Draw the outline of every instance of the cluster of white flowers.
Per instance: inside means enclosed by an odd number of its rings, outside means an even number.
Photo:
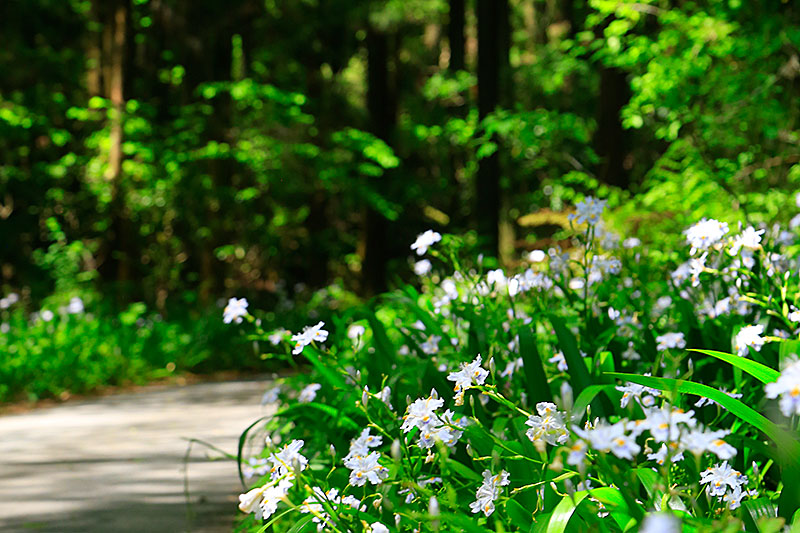
[[[313,326],[306,326],[302,332],[292,336],[291,341],[295,343],[293,348],[292,353],[296,355],[302,353],[303,349],[313,342],[324,342],[328,339],[329,332],[323,329],[325,323],[321,321]]]
[[[731,467],[726,460],[722,464],[718,464],[711,467],[702,472],[700,482],[706,486],[706,491],[709,496],[717,497],[720,502],[725,502],[728,508],[732,510],[739,507],[744,497],[755,497],[758,493],[754,490],[747,490],[746,487],[749,478]]]
[[[600,217],[608,201],[596,199],[592,196],[588,196],[576,204],[576,213],[568,215],[568,219],[577,223],[578,224],[583,224],[587,223],[593,225],[600,222]]]
[[[467,363],[461,363],[460,370],[456,372],[450,372],[446,379],[455,383],[454,390],[456,394],[454,397],[456,406],[463,405],[465,391],[474,385],[483,385],[489,374],[488,370],[481,367],[481,358],[480,353],[473,362]]]
[[[766,342],[765,338],[760,335],[764,333],[764,326],[759,324],[744,326],[736,335],[734,341],[734,348],[739,356],[747,356],[749,352],[747,347],[751,347],[756,351],[760,351],[762,347]]]
[[[17,293],[11,292],[6,297],[0,298],[0,310],[8,309],[12,305],[13,305],[19,301],[19,297]]]
[[[782,413],[787,417],[800,414],[800,361],[794,361],[783,370],[776,382],[765,385],[765,393],[767,398],[774,399],[780,397],[779,406]]]
[[[693,255],[698,251],[703,251],[708,250],[720,243],[729,230],[728,224],[712,219],[703,219],[693,225],[685,231],[687,241],[691,246],[690,254]]]
[[[415,428],[419,428],[418,447],[429,450],[438,440],[449,446],[454,446],[462,436],[464,427],[468,424],[468,418],[462,417],[456,421],[452,420],[454,413],[448,409],[440,416],[436,412],[444,403],[434,388],[428,398],[419,398],[409,405],[403,419],[401,428],[406,434]]]
[[[495,475],[489,470],[483,471],[483,481],[476,493],[476,501],[470,504],[470,508],[473,513],[483,512],[485,516],[489,516],[494,512],[495,508],[494,503],[500,495],[501,487],[506,486],[510,483],[509,478],[509,474],[504,470]]]
[[[299,453],[304,444],[303,440],[294,440],[277,452],[273,452],[266,460],[270,467],[271,481],[263,486],[253,489],[246,493],[239,496],[239,509],[246,513],[255,513],[256,519],[268,518],[276,511],[278,503],[285,498],[292,486],[296,471],[302,471],[307,467],[308,461],[303,455]]]
[[[247,308],[249,304],[245,298],[238,299],[234,298],[230,298],[226,306],[223,311],[223,322],[228,324],[234,321],[237,323],[242,323],[242,318],[248,314]]]
[[[670,332],[656,337],[657,349],[661,351],[674,348],[681,349],[685,348],[686,344],[685,337],[682,332]]]
[[[622,459],[631,460],[642,450],[636,440],[644,431],[649,431],[653,441],[662,444],[657,451],[648,453],[647,458],[663,465],[669,455],[674,463],[682,460],[685,450],[699,456],[706,452],[711,452],[721,459],[730,459],[738,452],[722,438],[729,434],[728,430],[706,430],[699,425],[694,417],[694,411],[687,411],[664,404],[660,407],[644,408],[646,418],[632,421],[624,419],[610,425],[600,421],[583,429],[573,426],[573,431],[588,442],[593,449],[612,453]],[[585,446],[574,447],[568,459],[569,464],[579,465],[585,455]]]
[[[350,449],[348,454],[343,461],[345,466],[351,470],[349,482],[354,486],[362,486],[368,481],[374,485],[381,483],[388,475],[388,469],[379,463],[380,457],[380,453],[376,451],[370,451],[370,448],[379,447],[382,443],[382,436],[371,435],[369,428],[365,428],[362,432],[359,437],[351,441]]]
[[[547,402],[541,402],[536,405],[538,415],[530,415],[525,424],[531,427],[525,432],[529,439],[535,444],[545,442],[550,445],[563,444],[565,443],[569,435],[564,422],[563,415],[557,408],[555,404]]]
[[[423,233],[418,235],[418,236],[414,243],[409,247],[415,251],[417,255],[422,256],[427,252],[427,249],[437,242],[441,241],[441,234],[432,230],[427,230]]]

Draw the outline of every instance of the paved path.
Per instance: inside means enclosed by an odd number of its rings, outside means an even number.
[[[239,434],[255,419],[270,411],[259,404],[266,386],[266,381],[239,381],[235,382],[197,384],[174,388],[152,389],[73,403],[0,418],[0,532],[30,531],[68,533],[185,532],[231,532],[240,490],[235,463],[231,461],[208,461],[204,447],[194,445],[188,468],[192,516],[188,517],[184,494],[183,459],[188,447],[185,438],[202,439],[235,454]]]

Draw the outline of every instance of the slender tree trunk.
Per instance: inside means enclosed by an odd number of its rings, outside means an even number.
[[[508,55],[508,39],[503,35],[507,32],[508,18],[508,0],[477,0],[478,35],[478,102],[479,116],[481,120],[494,111],[501,101],[502,76],[507,75]],[[497,256],[499,249],[500,194],[500,163],[499,150],[480,160],[477,174],[476,193],[476,207],[477,227],[484,244],[483,248],[489,254]],[[499,141],[494,137],[493,142]]]
[[[391,138],[396,120],[396,102],[390,82],[389,62],[390,64],[389,36],[384,32],[371,28],[367,35],[367,106],[372,133],[391,145]],[[365,218],[365,254],[363,268],[363,276],[366,292],[374,294],[386,289],[386,266],[389,258],[388,221],[383,215],[371,206],[367,206]],[[386,171],[385,175],[376,185],[380,192],[387,190],[387,183],[391,176],[392,171]]]
[[[465,21],[465,0],[450,0],[449,5],[448,36],[450,51],[449,70],[454,72],[465,68],[465,37],[464,33]]]
[[[617,68],[602,67],[601,73],[600,88],[598,98],[598,125],[594,139],[595,149],[602,159],[597,174],[599,179],[605,183],[624,188],[629,188],[629,171],[626,167],[625,160],[628,154],[628,133],[622,126],[621,111],[630,98],[630,89],[628,84],[626,72]]]

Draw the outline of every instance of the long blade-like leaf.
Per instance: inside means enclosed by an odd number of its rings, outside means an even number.
[[[523,368],[526,379],[526,388],[531,406],[539,402],[552,402],[553,400],[549,385],[546,376],[541,357],[536,345],[536,340],[532,330],[528,328],[523,328],[519,333],[519,343],[520,355],[524,363]]]
[[[775,382],[781,374],[779,372],[767,366],[747,358],[728,353],[710,350],[694,349],[689,350],[711,356],[726,362],[754,377],[765,384]]]
[[[697,395],[708,398],[716,402],[735,416],[762,432],[777,444],[780,451],[776,450],[776,459],[780,461],[782,457],[800,464],[800,443],[788,432],[742,402],[716,389],[703,384],[678,379],[655,377],[621,373],[607,373],[612,377],[665,391],[674,391],[680,393]]]

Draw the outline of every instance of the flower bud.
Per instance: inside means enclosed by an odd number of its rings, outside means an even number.
[[[363,392],[362,391],[361,401],[362,405],[366,407],[368,403],[369,397],[369,390],[368,386],[365,386]]]
[[[393,459],[398,462],[401,460],[402,454],[402,449],[400,441],[396,438],[391,445],[390,452]]]

